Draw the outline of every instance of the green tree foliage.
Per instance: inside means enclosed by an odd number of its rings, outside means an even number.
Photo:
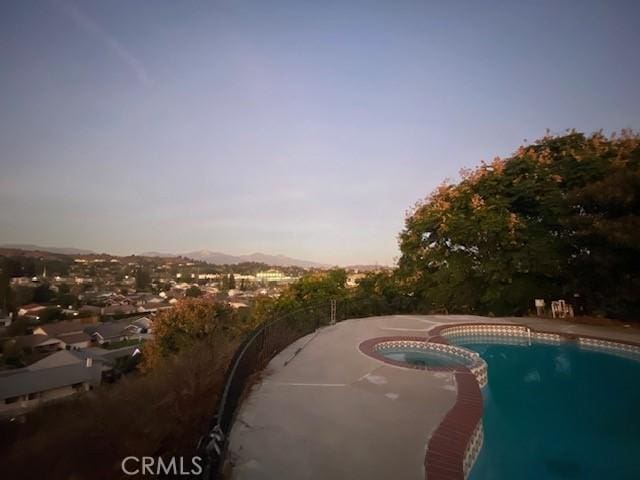
[[[151,274],[147,268],[140,268],[136,270],[135,276],[136,288],[138,291],[142,291],[148,289],[151,283]]]
[[[23,267],[19,257],[17,258],[7,257],[3,257],[0,263],[0,267],[5,273],[9,277],[19,277],[23,275]]]
[[[34,298],[34,292],[35,288],[27,286],[17,286],[12,289],[15,303],[16,307],[17,306],[25,305],[33,302]]]
[[[279,298],[258,297],[253,300],[249,313],[249,317],[253,326],[281,318],[284,322],[278,322],[278,326],[275,330],[271,331],[271,335],[279,337],[281,342],[286,337],[290,337],[285,343],[295,340],[301,332],[308,332],[311,327],[329,321],[330,315],[330,300],[337,300],[346,299],[349,293],[346,288],[346,272],[341,269],[334,269],[329,271],[312,273],[305,275],[290,285]]]
[[[196,286],[191,286],[186,290],[185,295],[187,297],[195,298],[199,297],[203,294],[202,293],[201,289]]]
[[[15,309],[14,300],[10,284],[10,278],[8,274],[5,270],[0,267],[0,311],[7,313],[11,312]]]
[[[17,345],[15,341],[12,339],[4,342],[2,346],[2,359],[4,363],[13,367],[23,367],[24,363],[25,351]]]
[[[59,294],[57,301],[62,307],[66,308],[70,307],[73,308],[77,308],[79,305],[78,297],[76,295],[69,293]]]
[[[51,301],[55,297],[55,293],[52,290],[49,284],[43,283],[35,288],[33,294],[33,301],[36,303],[47,303]]]
[[[45,323],[49,323],[63,319],[62,309],[55,307],[50,307],[38,313],[39,323],[43,324]]]
[[[561,136],[547,136],[530,146],[522,147],[510,158],[503,160],[499,158],[474,170],[462,172],[462,180],[456,184],[443,184],[424,201],[418,204],[407,218],[400,239],[401,256],[398,272],[398,280],[412,289],[417,301],[426,309],[445,309],[460,312],[511,314],[525,313],[531,306],[534,298],[581,298],[586,311],[599,312],[616,317],[637,317],[640,310],[640,136],[625,131],[619,136],[606,137],[599,133],[588,136],[574,132]]]
[[[351,300],[351,304],[355,310],[355,314],[365,315],[372,314],[384,314],[408,312],[415,310],[415,299],[411,290],[402,280],[396,271],[371,272],[358,281],[358,286],[352,294]]]
[[[213,302],[199,298],[186,298],[177,303],[175,308],[164,311],[158,314],[154,323],[154,338],[145,344],[143,369],[149,370],[161,363],[162,359],[191,349],[197,344],[202,342],[218,340],[222,337],[231,340],[250,330],[254,325],[248,325],[238,319],[235,311],[224,303]]]
[[[23,318],[16,318],[12,323],[7,329],[6,336],[10,337],[22,335],[25,335],[29,329],[29,323],[27,319]]]
[[[221,279],[221,285],[222,290],[226,290],[235,289],[236,287],[235,277],[234,277],[233,273],[227,275],[223,275]]]
[[[338,299],[343,298],[347,295],[346,284],[346,272],[342,269],[333,269],[326,272],[321,272],[305,275],[289,286],[289,287],[278,300],[278,308],[283,309],[294,307],[297,308],[329,301],[331,299]]]

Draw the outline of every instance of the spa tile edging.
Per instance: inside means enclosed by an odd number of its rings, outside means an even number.
[[[428,338],[420,337],[399,337],[378,337],[362,342],[359,347],[361,352],[385,363],[405,368],[433,371],[462,372],[471,372],[476,378],[481,388],[487,383],[487,364],[477,353],[467,349],[445,343],[430,342]],[[435,352],[466,360],[470,362],[469,366],[459,365],[443,366],[415,365],[389,359],[383,355],[384,350],[407,348]]]
[[[580,348],[609,353],[640,360],[640,343],[609,338],[533,329],[524,325],[518,324],[459,323],[439,325],[428,331],[429,337],[411,337],[397,336],[379,337],[364,341],[358,346],[361,352],[380,361],[400,367],[436,371],[453,372],[457,387],[456,401],[429,439],[425,459],[425,477],[429,480],[463,480],[467,478],[481,450],[483,442],[482,416],[483,410],[483,399],[481,391],[488,381],[487,364],[477,353],[461,347],[450,345],[449,339],[465,337],[470,341],[486,341],[488,337],[499,337],[499,343],[526,345],[533,342],[558,345],[564,342],[575,342]],[[387,348],[399,347],[428,350],[472,360],[473,364],[469,367],[461,365],[453,366],[432,366],[412,365],[386,358],[379,352]]]

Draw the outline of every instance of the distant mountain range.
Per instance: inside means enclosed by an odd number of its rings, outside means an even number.
[[[273,266],[295,266],[305,268],[311,268],[315,267],[319,268],[328,267],[328,265],[310,261],[292,258],[282,255],[271,255],[260,253],[254,253],[247,255],[233,255],[207,250],[200,250],[180,254],[166,253],[153,251],[140,253],[139,256],[173,258],[178,256],[219,265],[229,264],[228,265],[246,262],[258,262]],[[70,247],[49,247],[30,244],[2,244],[0,248],[67,255],[95,255],[97,252],[85,249],[81,249]]]
[[[52,253],[66,255],[89,255],[97,253],[90,250],[68,247],[49,247],[41,246],[30,244],[4,244],[0,246],[1,248],[22,250],[31,251],[36,251]]]
[[[204,249],[196,251],[178,254],[153,251],[144,252],[137,255],[143,257],[174,258],[181,257],[188,258],[198,261],[202,261],[217,265],[233,265],[245,262],[253,262],[262,263],[272,266],[294,266],[302,268],[329,268],[338,265],[331,265],[288,257],[284,255],[272,255],[261,253],[254,253],[246,255],[232,255]],[[118,257],[118,255],[112,255],[105,253],[100,253],[90,250],[71,247],[49,247],[31,244],[1,244],[0,249],[0,254],[16,254],[15,250],[20,250],[31,256],[38,256],[38,252],[56,255],[97,256],[109,256]],[[362,272],[383,270],[391,268],[384,265],[363,264],[343,266],[350,270],[358,270]]]
[[[246,262],[255,262],[264,263],[273,266],[295,266],[305,268],[309,268],[316,267],[320,268],[329,266],[330,265],[305,260],[297,259],[281,255],[271,255],[260,253],[254,253],[246,255],[233,255],[207,250],[200,250],[191,252],[176,254],[157,252],[154,251],[141,253],[140,256],[163,257],[173,257],[180,256],[219,265],[224,264],[236,264]]]

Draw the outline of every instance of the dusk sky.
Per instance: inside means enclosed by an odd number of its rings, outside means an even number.
[[[405,211],[447,177],[456,179],[461,168],[513,152],[521,143],[543,136],[547,128],[558,134],[571,127],[586,132],[640,128],[640,2],[636,1],[309,1],[135,1],[7,0],[0,2],[0,242],[80,247],[119,255],[153,250],[180,253],[204,248],[234,254],[264,252],[335,264],[374,263],[391,264],[398,255],[397,236],[403,225]]]

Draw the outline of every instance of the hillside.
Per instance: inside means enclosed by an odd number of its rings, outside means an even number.
[[[206,250],[202,250],[189,252],[179,254],[179,256],[184,257],[217,265],[230,265],[248,262],[254,262],[267,264],[273,266],[294,266],[304,268],[320,268],[327,267],[328,265],[316,262],[288,257],[284,255],[272,255],[261,253],[254,253],[246,255],[233,255],[204,249]],[[154,252],[144,252],[140,256],[148,256],[177,257],[177,254]]]
[[[90,250],[71,247],[49,247],[30,244],[2,244],[0,248],[3,249],[20,250],[36,252],[43,252],[67,255],[84,255],[93,254],[96,253]]]

